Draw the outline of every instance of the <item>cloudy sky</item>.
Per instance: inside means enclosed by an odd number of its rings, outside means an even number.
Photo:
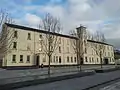
[[[37,27],[39,23],[45,14],[45,13],[49,13],[58,18],[59,18],[63,27],[63,33],[67,34],[69,31],[74,29],[81,24],[85,25],[89,31],[93,32],[96,30],[100,30],[105,33],[106,38],[120,38],[120,0],[0,0],[0,8],[5,9],[10,13],[14,20],[17,24],[29,26],[33,27]]]

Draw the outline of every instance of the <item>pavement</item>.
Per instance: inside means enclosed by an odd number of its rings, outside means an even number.
[[[102,83],[107,82],[113,80],[117,78],[120,78],[120,70],[115,71],[106,73],[98,73],[94,75],[90,76],[86,76],[84,77],[71,79],[59,81],[54,82],[45,84],[41,84],[33,86],[30,86],[22,88],[14,89],[17,90],[90,90],[87,88],[92,87],[98,85]],[[98,88],[97,90],[99,90]],[[109,88],[108,90],[110,90]],[[113,90],[115,90],[114,88]]]
[[[0,79],[6,79],[9,78],[7,79],[13,78],[26,76],[39,75],[47,75],[48,71],[48,68],[40,68],[38,69],[34,69],[20,70],[10,70],[0,69]],[[63,73],[78,72],[78,68],[75,66],[71,67],[57,67],[53,68],[52,66],[51,70],[51,74],[57,74],[55,73],[59,74],[58,73],[62,75],[62,73]],[[85,71],[90,70],[99,69],[100,67],[100,65],[83,65],[82,68],[82,70],[87,70]],[[116,66],[113,65],[103,65],[104,70],[106,68],[111,68]]]

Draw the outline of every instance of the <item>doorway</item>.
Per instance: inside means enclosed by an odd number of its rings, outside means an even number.
[[[104,60],[104,64],[108,64],[108,58],[105,58]]]
[[[80,62],[82,66],[83,64],[83,58],[81,58],[81,62]]]
[[[36,59],[36,66],[39,66],[39,56],[37,54]]]
[[[0,61],[0,69],[2,66],[3,60],[1,58]]]

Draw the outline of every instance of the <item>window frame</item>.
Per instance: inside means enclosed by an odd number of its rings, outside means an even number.
[[[18,31],[14,31],[14,38],[17,38],[18,36]]]
[[[71,57],[71,63],[73,63],[73,57]]]
[[[23,55],[20,55],[20,63],[23,63]]]
[[[67,61],[69,64],[69,56],[67,56]]]
[[[25,62],[30,63],[30,55],[27,55],[27,61]],[[29,58],[28,59],[28,57],[29,57]]]
[[[42,34],[39,34],[39,39],[42,39]]]
[[[58,63],[58,56],[56,56],[56,63]]]
[[[75,56],[74,58],[74,62],[77,62],[77,60]]]
[[[89,61],[91,64],[91,57],[89,57]]]
[[[61,44],[61,36],[59,39],[59,44]]]
[[[59,46],[59,53],[61,53],[61,46]]]
[[[16,63],[16,55],[14,55],[16,54],[12,55],[12,63]]]
[[[17,49],[17,42],[13,42],[13,49]]]
[[[85,60],[87,63],[88,61],[87,56],[86,55]]]
[[[28,33],[27,40],[31,40],[31,33]]]
[[[61,57],[60,55],[59,57],[59,63],[61,63],[62,62]]]

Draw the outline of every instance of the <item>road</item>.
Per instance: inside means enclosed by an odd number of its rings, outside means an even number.
[[[6,70],[0,69],[0,79],[9,78],[19,77],[23,76],[34,75],[46,75],[47,74],[47,70],[49,69],[45,68],[40,68],[38,69],[34,69],[20,70]],[[77,72],[78,70],[79,69],[75,66],[73,67],[59,67],[51,68],[51,73],[53,74],[58,73],[73,72]],[[100,67],[100,65],[84,65],[83,67],[82,65],[82,70],[86,70],[99,69]],[[103,65],[103,68],[110,68],[114,67],[114,65]]]
[[[107,81],[117,79],[115,78],[120,78],[120,70],[117,71],[115,71],[107,73],[98,73],[94,75],[90,76],[87,76],[79,78],[70,79],[61,81],[57,81],[52,83],[42,84],[33,86],[23,87],[25,88],[14,89],[17,90],[89,90],[85,88],[91,87],[95,85],[97,85]],[[100,90],[98,89],[88,89],[91,90]]]
[[[120,79],[119,82],[114,83],[110,85],[104,87],[98,90],[120,90]]]

